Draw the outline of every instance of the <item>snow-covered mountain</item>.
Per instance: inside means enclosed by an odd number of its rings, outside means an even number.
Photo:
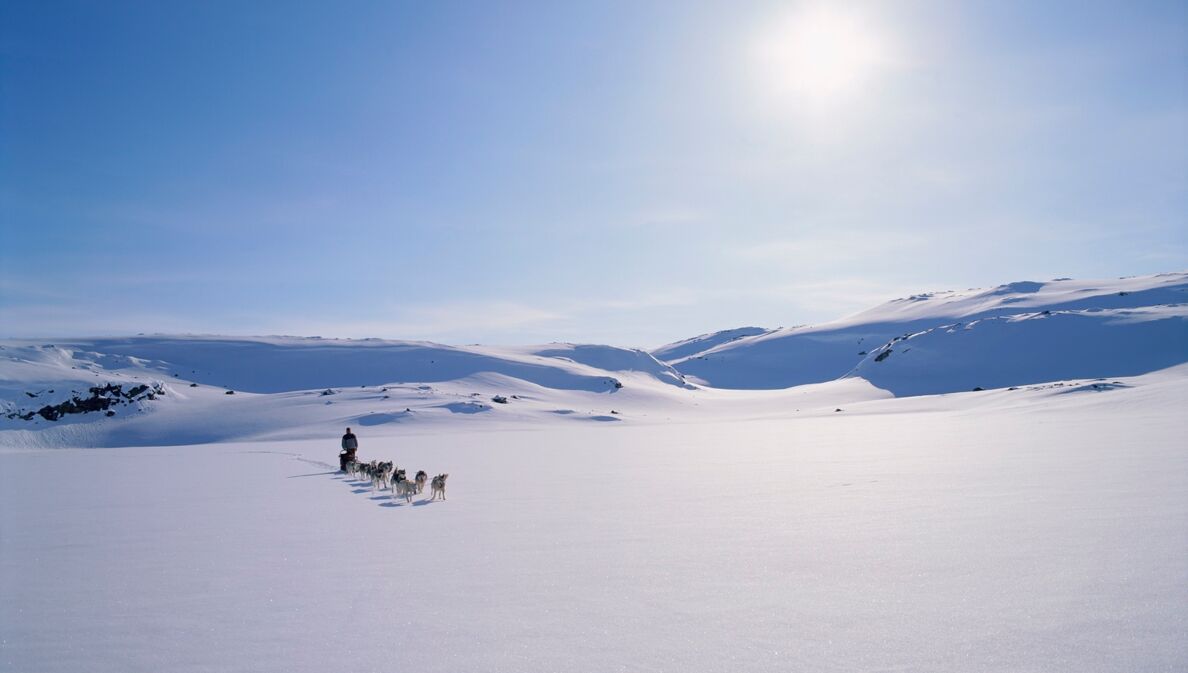
[[[1009,386],[1041,381],[1060,371],[1063,376],[1118,376],[1142,372],[1188,360],[1188,324],[1182,310],[1171,308],[1144,311],[1135,309],[1183,306],[1188,300],[1188,273],[1179,272],[1110,280],[1080,281],[1017,282],[986,289],[926,293],[898,299],[845,318],[820,325],[782,329],[732,340],[706,351],[667,361],[694,382],[726,389],[773,389],[826,381],[848,375],[871,376],[874,384],[900,394],[963,391],[995,381]],[[965,338],[941,340],[938,336],[929,337],[931,357],[901,358],[891,367],[879,367],[894,358],[875,361],[890,341],[961,322],[965,326],[992,318],[1001,320],[961,331]],[[1046,311],[1058,315],[1051,321],[1021,319]],[[1011,329],[996,329],[990,325],[1011,325]],[[1130,310],[1128,314],[1095,313]]]
[[[888,396],[909,396],[1008,387],[1063,380],[1136,376],[1188,362],[1188,273],[1171,273],[1106,281],[1019,282],[984,290],[922,294],[897,300],[828,324],[775,330],[747,327],[698,336],[648,352],[602,345],[558,343],[534,346],[451,346],[425,342],[277,337],[164,336],[0,342],[0,444],[56,445],[169,444],[221,441],[228,438],[305,436],[306,429],[338,426],[454,422],[461,417],[548,422],[654,420],[728,413],[761,416],[792,408],[825,408]]]

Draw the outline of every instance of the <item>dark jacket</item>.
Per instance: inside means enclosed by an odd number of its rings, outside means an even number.
[[[342,449],[347,450],[356,450],[358,447],[358,442],[356,436],[352,433],[347,433],[342,438]]]

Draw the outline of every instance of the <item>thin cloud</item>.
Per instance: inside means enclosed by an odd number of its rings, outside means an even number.
[[[922,235],[893,231],[876,231],[775,239],[733,247],[726,251],[728,255],[739,261],[804,265],[818,267],[825,265],[859,260],[872,256],[881,256],[893,252],[900,252],[925,245],[927,241]]]

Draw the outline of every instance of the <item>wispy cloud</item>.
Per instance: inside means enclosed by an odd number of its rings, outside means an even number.
[[[794,237],[773,239],[736,246],[726,250],[726,254],[738,260],[751,263],[766,263],[793,264],[800,268],[817,267],[855,261],[907,251],[927,244],[927,238],[921,234],[896,231],[875,230],[858,232],[813,234]]]

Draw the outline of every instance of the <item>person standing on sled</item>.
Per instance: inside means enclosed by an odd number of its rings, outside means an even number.
[[[348,427],[341,440],[340,465],[340,471],[346,472],[347,463],[356,461],[356,453],[358,446],[358,442],[356,436],[352,433],[350,428]]]

